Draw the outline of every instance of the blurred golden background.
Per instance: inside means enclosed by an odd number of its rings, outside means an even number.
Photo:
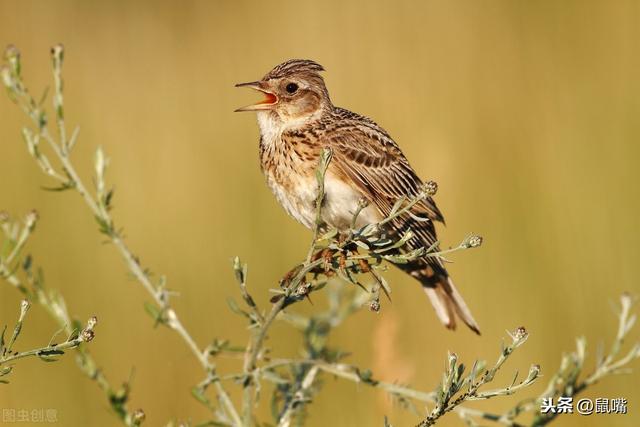
[[[247,335],[244,321],[227,310],[226,297],[238,295],[229,262],[237,254],[249,263],[249,284],[257,300],[265,304],[269,291],[286,270],[305,255],[310,233],[284,214],[262,180],[257,157],[258,131],[253,115],[232,113],[234,109],[257,99],[254,93],[233,88],[234,83],[255,80],[281,61],[295,57],[315,59],[326,67],[325,77],[334,103],[372,117],[392,134],[421,176],[441,184],[436,199],[449,224],[439,230],[445,246],[455,244],[472,230],[486,237],[482,249],[456,254],[450,270],[483,329],[481,338],[463,328],[453,334],[442,328],[415,281],[394,270],[387,274],[395,295],[378,316],[363,310],[338,331],[331,343],[354,353],[346,360],[371,369],[381,378],[429,390],[439,381],[448,349],[470,362],[475,357],[495,359],[504,331],[524,324],[532,334],[529,341],[505,368],[499,382],[508,383],[515,368],[525,373],[530,363],[539,362],[547,376],[521,395],[480,403],[486,410],[505,410],[522,397],[540,393],[559,363],[561,353],[573,349],[575,336],[586,335],[592,357],[599,339],[612,337],[616,321],[610,305],[624,289],[638,292],[640,113],[640,3],[633,1],[437,1],[301,2],[198,1],[168,2],[0,1],[0,44],[15,44],[22,50],[25,79],[36,94],[52,82],[48,48],[58,41],[65,44],[66,113],[69,124],[82,126],[74,160],[85,177],[90,177],[94,150],[100,144],[112,159],[107,179],[116,186],[114,216],[143,262],[168,278],[170,287],[181,292],[173,303],[201,346],[218,336],[244,345]],[[0,104],[0,208],[20,216],[35,207],[42,217],[28,250],[45,270],[47,286],[61,290],[73,315],[83,319],[95,313],[100,320],[91,351],[112,381],[125,380],[134,366],[132,406],[145,408],[148,426],[162,425],[171,418],[203,420],[208,413],[188,392],[202,377],[200,368],[178,337],[164,328],[155,329],[142,304],[150,298],[129,277],[114,248],[102,244],[93,219],[75,193],[45,193],[40,187],[50,185],[28,154],[19,134],[25,116],[3,95]],[[118,426],[99,389],[77,370],[73,357],[64,357],[54,366],[30,359],[19,362],[7,385],[0,387],[0,407],[21,409],[56,408],[60,425]],[[309,426],[380,426],[385,413],[395,426],[414,425],[418,418],[394,405],[380,392],[326,377],[324,390],[310,408]],[[605,379],[585,396],[629,399],[629,415],[565,416],[555,424],[565,426],[640,425],[638,374]],[[33,307],[21,338],[21,348],[46,343],[56,327],[41,309]],[[281,356],[294,356],[300,338],[281,324],[274,328],[269,345]],[[4,284],[0,288],[1,324],[15,322],[20,296]],[[446,427],[463,425],[454,414],[438,423]]]

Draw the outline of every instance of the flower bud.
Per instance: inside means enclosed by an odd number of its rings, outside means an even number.
[[[36,210],[32,210],[26,215],[25,219],[25,223],[27,227],[28,228],[32,228],[35,224],[39,217],[39,215],[37,211]]]
[[[363,197],[358,200],[358,209],[362,210],[362,209],[366,208],[369,204],[369,201],[365,198]]]
[[[5,59],[11,63],[15,62],[20,57],[20,53],[16,46],[14,45],[8,45],[6,49],[5,50],[4,55]]]
[[[434,196],[437,192],[438,188],[438,184],[434,181],[430,180],[424,184],[423,190],[427,196]]]
[[[479,247],[483,243],[483,239],[481,236],[475,235],[471,235],[463,242],[462,246],[466,248],[474,248]]]
[[[4,57],[8,63],[13,77],[20,77],[20,53],[18,49],[13,45],[9,45],[6,49],[4,53]]]
[[[146,416],[145,412],[140,408],[137,408],[131,415],[132,420],[134,424],[135,425],[139,425],[145,420]]]
[[[28,300],[24,299],[21,301],[20,314],[20,319],[23,319],[25,316],[30,307],[30,303]]]
[[[97,323],[97,317],[95,316],[93,316],[88,320],[87,325],[87,329],[93,330]]]
[[[80,336],[81,340],[85,342],[89,342],[93,340],[95,336],[95,334],[93,330],[89,329],[85,329],[81,332]]]
[[[3,84],[9,89],[13,88],[15,83],[10,69],[8,66],[3,66],[0,70],[0,74]]]
[[[528,332],[527,332],[525,327],[521,326],[516,329],[513,334],[514,338],[518,340],[521,340],[527,337],[528,336]]]
[[[64,46],[60,43],[58,43],[51,48],[51,54],[53,58],[56,65],[59,65],[62,61],[64,54]]]
[[[305,283],[307,284],[302,284],[297,287],[295,291],[295,295],[300,297],[304,296],[308,294],[311,287],[311,283]]]
[[[449,364],[451,366],[455,365],[457,363],[458,359],[458,358],[457,354],[452,352],[448,354]]]
[[[527,378],[525,381],[530,382],[534,380],[539,376],[541,369],[540,365],[536,364],[535,364],[530,367]]]

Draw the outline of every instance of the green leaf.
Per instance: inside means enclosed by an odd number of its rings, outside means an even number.
[[[157,326],[159,324],[164,324],[165,320],[163,315],[163,311],[158,307],[154,304],[149,302],[145,302],[144,305],[145,310],[154,320],[155,321],[154,326]]]
[[[49,86],[46,86],[45,89],[44,89],[39,101],[38,102],[38,107],[42,107],[47,97],[49,90]]]
[[[378,225],[374,223],[370,224],[368,224],[362,228],[358,233],[364,236],[367,237],[372,235],[378,231]]]
[[[29,254],[27,254],[24,259],[22,265],[22,267],[25,272],[29,272],[31,270],[32,262],[32,256]]]
[[[324,234],[320,236],[319,236],[317,240],[320,241],[328,240],[332,239],[338,234],[338,230],[336,228],[332,228]]]
[[[113,198],[114,192],[114,188],[111,188],[105,195],[103,200],[103,204],[105,208],[107,211],[111,210],[111,205]]]
[[[243,264],[238,256],[236,256],[233,260],[233,267],[237,282],[241,284],[246,282],[247,266],[246,264]]]
[[[69,339],[74,339],[78,337],[79,333],[79,331],[83,331],[84,326],[81,321],[76,318],[72,320],[71,324],[72,332],[70,336],[69,335]]]
[[[230,309],[235,313],[246,317],[248,318],[252,317],[247,312],[239,308],[238,304],[231,298],[227,298],[227,303]]]
[[[354,243],[358,246],[366,250],[369,250],[369,246],[365,243],[359,240],[354,240]]]
[[[209,405],[210,403],[209,399],[204,395],[203,391],[200,387],[196,386],[191,389],[191,392],[192,396],[200,402],[206,405]]]
[[[327,284],[326,280],[325,282],[321,282],[312,287],[310,291],[313,292],[318,291],[324,288]]]
[[[99,231],[104,234],[108,236],[112,236],[113,234],[113,226],[99,216],[94,216],[94,217],[99,226]]]
[[[49,363],[56,362],[60,359],[57,358],[53,356],[55,355],[46,356],[48,355],[38,355],[41,361]]]
[[[374,276],[380,285],[381,285],[384,292],[387,298],[391,301],[391,297],[390,296],[391,292],[391,288],[386,280],[382,275],[374,274]]]
[[[60,192],[72,189],[76,186],[73,182],[66,182],[57,187],[40,187],[44,190],[47,191],[56,192]]]
[[[46,356],[63,355],[64,353],[64,351],[63,350],[55,349],[49,349],[47,350],[43,350],[39,352],[38,351],[38,356]]]

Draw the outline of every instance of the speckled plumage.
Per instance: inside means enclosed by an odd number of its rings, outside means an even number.
[[[370,204],[358,217],[358,226],[379,221],[388,215],[396,201],[403,196],[415,197],[423,184],[396,143],[384,129],[368,118],[333,105],[320,72],[324,70],[319,64],[308,60],[291,60],[277,66],[257,82],[246,84],[275,97],[275,102],[257,104],[240,110],[257,110],[260,130],[260,163],[269,186],[280,203],[291,216],[307,227],[312,227],[315,219],[315,202],[317,191],[315,172],[322,147],[331,147],[333,154],[325,179],[325,198],[321,212],[323,221],[342,230],[348,229],[359,200],[364,197]],[[432,256],[424,258],[401,267],[421,282],[440,319],[447,327],[455,328],[455,313],[472,329],[478,333],[478,326],[440,261]],[[411,229],[416,236],[408,242],[408,248],[431,247],[437,241],[434,221],[443,222],[443,216],[432,199],[428,198],[414,206],[411,213],[431,221],[416,221],[408,214],[390,223],[391,231],[402,232]],[[296,89],[289,93],[294,84]]]

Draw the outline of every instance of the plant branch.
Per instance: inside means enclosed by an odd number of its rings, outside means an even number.
[[[130,272],[161,308],[163,323],[176,332],[183,340],[207,373],[215,372],[215,365],[211,363],[181,322],[176,312],[169,304],[169,293],[161,286],[154,285],[136,257],[122,238],[120,233],[115,229],[113,220],[109,212],[112,192],[105,192],[104,173],[108,162],[99,148],[96,154],[96,198],[93,197],[76,171],[70,157],[72,146],[77,138],[77,132],[73,132],[72,143],[67,144],[63,110],[63,89],[61,73],[64,52],[62,45],[56,45],[51,49],[55,87],[53,101],[59,133],[59,142],[48,132],[46,114],[28,93],[22,81],[20,70],[19,53],[13,48],[8,50],[5,55],[10,65],[2,68],[1,73],[2,79],[10,94],[37,126],[37,136],[27,140],[28,145],[37,147],[40,138],[44,139],[54,154],[60,162],[66,178],[59,190],[75,189],[81,197],[98,222],[102,233],[106,235],[118,250]],[[241,420],[226,391],[217,380],[215,387],[228,414],[237,426],[241,426]],[[41,166],[43,157],[38,150],[34,156]],[[48,174],[59,180],[64,178],[61,173]],[[24,132],[26,136],[32,132]]]

